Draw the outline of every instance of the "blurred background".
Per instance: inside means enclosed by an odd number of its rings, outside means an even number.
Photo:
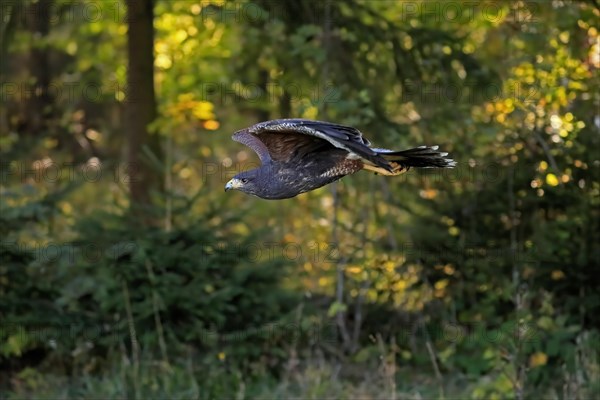
[[[597,1],[278,1],[108,0],[104,1],[28,0],[2,2],[0,59],[0,398],[388,398],[552,398],[587,399],[600,396],[600,211],[600,79],[599,5]],[[259,165],[255,153],[229,138],[233,132],[260,121],[288,117],[318,119],[356,126],[377,146],[397,149],[437,144],[459,163],[454,170],[412,171],[395,179],[362,172],[331,185],[286,201],[266,201],[236,192],[223,193],[223,185],[236,173]]]

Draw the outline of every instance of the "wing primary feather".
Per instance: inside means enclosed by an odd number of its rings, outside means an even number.
[[[364,161],[391,171],[393,168],[389,162],[370,147],[370,143],[357,128],[321,121],[298,119],[282,119],[258,123],[241,132],[239,136],[234,135],[234,139],[251,147],[259,156],[263,162],[275,159],[284,159],[286,158],[276,150],[283,148],[277,142],[264,139],[260,141],[260,135],[269,133],[284,135],[286,131],[314,137],[326,141],[331,145],[356,155]]]
[[[232,137],[232,139],[247,146],[253,150],[258,156],[262,163],[266,163],[271,161],[271,157],[268,149],[266,145],[257,137],[251,133],[247,129],[236,132]]]

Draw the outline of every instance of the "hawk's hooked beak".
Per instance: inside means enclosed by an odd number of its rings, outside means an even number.
[[[225,192],[226,192],[232,189],[237,189],[241,187],[242,186],[242,182],[240,179],[234,178],[233,177],[225,186]]]

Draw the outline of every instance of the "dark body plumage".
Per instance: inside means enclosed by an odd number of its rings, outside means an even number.
[[[252,194],[269,199],[281,199],[293,197],[297,195],[323,186],[362,169],[362,162],[358,160],[346,160],[347,152],[337,149],[333,149],[322,156],[308,157],[296,155],[288,161],[272,161],[271,164],[249,172],[257,174],[257,183],[264,189]],[[247,173],[243,173],[238,176],[244,178]]]
[[[327,122],[298,119],[283,119],[259,123],[234,134],[233,139],[250,147],[257,153],[262,163],[260,168],[240,173],[227,183],[226,190],[238,189],[265,199],[285,199],[323,186],[362,169],[366,169],[386,175],[397,175],[413,167],[453,167],[454,161],[444,158],[448,153],[437,152],[437,147],[422,147],[398,152],[389,150],[371,148],[370,143],[357,129]]]

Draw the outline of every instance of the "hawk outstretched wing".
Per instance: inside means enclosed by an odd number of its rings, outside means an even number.
[[[310,153],[330,150],[336,148],[346,150],[349,154],[349,158],[360,159],[368,163],[391,171],[392,167],[389,162],[379,155],[376,150],[371,148],[369,142],[357,128],[326,122],[301,119],[280,119],[259,123],[235,133],[232,139],[246,145],[255,151],[263,163],[274,161],[289,161],[295,157],[303,157]]]

